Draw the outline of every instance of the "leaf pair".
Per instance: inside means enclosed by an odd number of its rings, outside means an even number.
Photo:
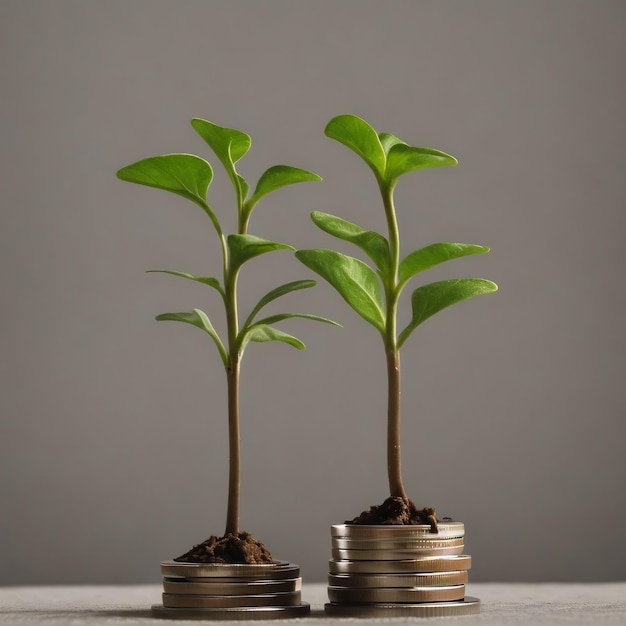
[[[376,274],[368,265],[357,259],[329,249],[299,250],[296,255],[299,260],[322,277],[333,286],[350,306],[364,319],[375,327],[384,336],[387,319],[387,313],[381,293],[379,280]],[[398,338],[398,349],[417,326],[439,311],[451,305],[474,296],[496,291],[497,287],[489,280],[468,278],[442,281],[421,286],[412,293],[413,319]],[[487,252],[487,247],[468,244],[438,243],[419,250],[409,255],[401,265],[404,271],[403,281],[398,284],[394,296],[396,301],[403,286],[410,277],[439,263],[471,254]]]
[[[281,165],[274,166],[265,171],[261,176],[252,195],[248,198],[249,185],[245,179],[236,171],[235,164],[249,149],[251,145],[251,139],[247,134],[235,129],[222,127],[202,119],[196,118],[192,120],[192,126],[211,148],[221,162],[228,174],[236,193],[240,224],[246,224],[255,206],[262,197],[282,187],[301,182],[322,180],[317,174],[296,167]]]
[[[274,314],[258,321],[254,321],[261,309],[271,302],[291,292],[315,286],[316,282],[312,280],[298,280],[280,286],[265,294],[253,309],[240,330],[236,340],[237,351],[240,357],[249,341],[259,342],[276,341],[284,342],[300,350],[305,350],[305,344],[297,338],[271,326],[271,324],[287,319],[300,318],[315,320],[339,326],[336,322],[323,317],[309,314],[291,313]],[[216,345],[225,367],[229,367],[230,359],[222,341],[205,312],[195,308],[192,312],[164,313],[155,318],[160,321],[176,321],[191,324],[207,332]],[[200,277],[189,274],[164,270],[152,270],[179,276],[200,282],[222,291],[216,279]]]
[[[273,289],[262,297],[247,318],[242,327],[237,338],[238,348],[241,354],[248,341],[262,342],[275,340],[281,341],[301,350],[305,349],[305,344],[298,339],[269,325],[288,319],[301,318],[328,323],[332,325],[339,326],[336,322],[318,315],[295,313],[283,313],[275,314],[259,320],[254,321],[260,310],[273,301],[291,292],[315,286],[316,282],[312,280],[298,280],[281,285]]]
[[[392,187],[400,176],[411,171],[436,167],[457,165],[457,161],[454,157],[441,151],[429,148],[410,146],[395,136],[389,133],[377,133],[365,120],[353,115],[341,115],[332,119],[326,127],[325,134],[345,145],[359,155],[374,172],[379,184]]]
[[[307,181],[320,181],[321,177],[304,169],[283,165],[272,166],[262,174],[252,195],[248,198],[249,184],[237,171],[235,165],[250,150],[251,138],[246,133],[232,128],[222,127],[202,119],[197,118],[192,120],[192,126],[211,148],[224,167],[236,192],[240,229],[240,233],[244,233],[253,208],[262,197],[284,186]],[[146,158],[120,169],[116,175],[122,180],[166,190],[184,197],[200,205],[210,218],[221,237],[222,231],[219,221],[207,201],[207,191],[213,177],[213,170],[208,162],[196,155],[175,153]]]

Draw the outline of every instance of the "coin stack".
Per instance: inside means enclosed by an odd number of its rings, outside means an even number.
[[[165,561],[161,565],[164,589],[162,605],[153,605],[152,610],[153,615],[173,619],[196,619],[239,620],[270,619],[300,617],[310,613],[310,605],[301,601],[301,579],[299,566],[283,561],[266,564],[212,564]]]
[[[331,526],[333,560],[329,560],[328,593],[330,602],[324,606],[328,614],[347,617],[450,616],[476,614],[480,612],[480,600],[465,595],[465,585],[471,565],[471,557],[464,554],[464,524],[460,522],[439,523],[439,533],[431,533],[430,525],[362,525],[344,524]]]

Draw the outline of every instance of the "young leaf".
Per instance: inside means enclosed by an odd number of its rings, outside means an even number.
[[[374,271],[367,265],[359,260],[328,249],[316,249],[312,250],[300,250],[296,252],[296,257],[305,265],[317,273],[330,283],[356,312],[383,333],[385,321],[384,306],[381,298],[379,281]]]
[[[282,249],[295,250],[291,245],[267,240],[252,235],[244,234],[232,234],[228,236],[227,242],[230,253],[231,264],[234,269],[238,268],[251,258],[269,252]]]
[[[386,155],[389,153],[390,148],[397,144],[407,144],[394,135],[390,133],[379,133],[379,139]]]
[[[309,319],[326,323],[340,327],[342,325],[327,318],[311,314],[287,313],[273,315],[258,321],[255,325],[272,324],[286,319],[297,318]]]
[[[246,203],[248,210],[251,211],[254,206],[262,197],[282,187],[300,182],[311,181],[322,181],[320,176],[306,170],[294,167],[282,165],[278,165],[270,168],[263,173],[260,178],[253,194]]]
[[[263,342],[274,341],[278,341],[286,343],[300,350],[304,350],[306,346],[303,342],[295,337],[268,325],[263,324],[261,325],[255,325],[249,328],[246,333],[246,336],[240,349],[241,351],[247,342],[248,341]]]
[[[473,244],[451,243],[435,243],[413,252],[406,257],[399,265],[399,285],[400,289],[405,285],[408,280],[416,274],[426,270],[443,262],[469,255],[490,252],[488,247]]]
[[[206,193],[213,176],[212,168],[208,162],[194,155],[186,154],[167,154],[143,159],[118,170],[117,177],[122,180],[170,191],[191,200],[206,210]]]
[[[155,319],[159,321],[175,321],[187,323],[195,326],[203,330],[209,334],[215,343],[217,347],[225,367],[228,368],[229,358],[222,342],[205,312],[198,309],[194,309],[191,313],[187,312],[169,313],[158,315]]]
[[[196,118],[191,121],[192,126],[211,148],[221,162],[230,178],[237,194],[238,206],[241,207],[247,193],[247,182],[235,171],[235,164],[249,149],[251,145],[251,139],[249,135],[238,130],[219,126],[203,119]]]
[[[416,170],[445,166],[452,166],[457,164],[458,162],[454,157],[438,150],[427,148],[410,146],[403,143],[397,143],[391,146],[387,155],[387,164],[385,174],[385,179],[389,182],[395,181],[400,176],[408,172]]]
[[[315,280],[298,280],[280,286],[272,290],[262,297],[252,311],[246,320],[243,326],[245,327],[249,326],[261,309],[269,303],[282,296],[293,291],[312,287],[316,285]]]
[[[148,273],[164,273],[176,276],[181,277],[207,285],[216,289],[224,297],[224,292],[219,282],[216,278],[212,277],[203,277],[187,273],[175,271],[167,270],[147,270]]]
[[[434,314],[451,305],[475,296],[491,293],[497,291],[497,285],[489,280],[469,278],[470,279],[454,279],[441,281],[425,285],[416,289],[412,295],[412,305],[413,313],[411,321],[398,337],[398,350],[415,328]]]
[[[325,135],[342,143],[355,152],[371,167],[379,179],[384,178],[386,158],[384,150],[378,135],[374,129],[364,120],[356,116],[348,114],[338,116],[330,120],[325,129]]]
[[[316,211],[311,213],[311,220],[322,230],[340,239],[353,243],[362,249],[374,262],[380,271],[382,275],[388,275],[390,267],[390,255],[388,242],[383,236],[374,231],[367,231],[357,225],[327,213]]]

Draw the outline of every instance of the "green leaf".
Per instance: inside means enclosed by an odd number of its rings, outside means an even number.
[[[384,178],[386,158],[384,150],[378,135],[374,129],[364,120],[351,114],[336,116],[327,125],[325,131],[326,136],[334,139],[345,145],[359,155],[374,171],[378,178]]]
[[[117,170],[117,177],[122,180],[169,191],[182,196],[206,209],[206,193],[214,174],[209,163],[197,156],[188,154],[168,154],[144,159]]]
[[[248,317],[243,326],[248,327],[262,308],[271,302],[284,295],[297,290],[310,288],[316,285],[316,281],[312,280],[299,280],[284,284],[272,290],[261,298]]]
[[[382,132],[384,133],[379,133],[379,139],[386,155],[389,153],[390,148],[397,144],[407,144],[391,133],[386,133]]]
[[[398,337],[398,350],[404,342],[417,326],[436,313],[458,302],[480,295],[491,293],[497,291],[497,285],[489,280],[469,278],[467,279],[454,279],[441,281],[425,285],[418,288],[412,293],[412,305],[413,313],[411,321]]]
[[[196,118],[191,121],[192,126],[211,148],[221,162],[230,178],[237,194],[238,206],[242,206],[247,194],[247,182],[236,172],[235,164],[249,149],[251,145],[251,140],[250,136],[239,130],[219,126],[203,119]]]
[[[270,326],[263,324],[255,325],[249,328],[246,333],[246,336],[240,350],[243,350],[243,348],[248,341],[260,342],[277,341],[286,343],[300,350],[304,350],[306,346],[302,341],[293,336]]]
[[[227,242],[230,253],[231,264],[233,269],[237,269],[247,261],[254,257],[271,251],[284,249],[295,250],[292,246],[286,244],[263,239],[252,235],[244,234],[232,234],[228,236]]]
[[[282,165],[277,165],[270,168],[263,173],[260,178],[253,194],[248,201],[249,211],[264,196],[282,187],[293,184],[308,181],[322,181],[321,177],[316,174],[300,168]]]
[[[213,277],[204,277],[182,272],[175,271],[169,270],[147,270],[148,273],[164,273],[184,278],[207,285],[216,289],[224,297],[224,292],[221,285],[217,279]]]
[[[367,265],[359,260],[328,249],[317,249],[313,250],[300,250],[296,252],[296,257],[305,265],[320,275],[332,285],[353,309],[367,321],[383,333],[385,322],[384,306],[381,298],[379,281],[375,272]]]
[[[199,309],[193,309],[192,312],[165,313],[157,316],[155,320],[162,321],[175,321],[187,323],[197,327],[203,330],[209,334],[215,343],[217,347],[225,367],[228,368],[229,360],[227,353],[221,340],[205,312]]]
[[[413,252],[406,257],[399,265],[399,283],[400,289],[412,277],[416,274],[446,261],[474,254],[485,253],[490,252],[488,247],[473,244],[451,243],[435,243]]]
[[[311,219],[320,229],[340,239],[353,243],[363,250],[372,260],[381,272],[385,276],[390,272],[390,255],[388,243],[384,236],[374,231],[367,231],[357,225],[327,213],[316,211],[311,213]]]
[[[272,324],[286,319],[297,318],[309,319],[326,323],[340,327],[342,325],[327,318],[311,314],[287,313],[282,313],[273,315],[258,321],[257,324]]]
[[[400,176],[408,172],[422,169],[456,165],[458,161],[450,155],[435,149],[409,146],[403,143],[397,143],[391,146],[387,155],[387,164],[385,174],[385,179],[389,182],[395,181]]]

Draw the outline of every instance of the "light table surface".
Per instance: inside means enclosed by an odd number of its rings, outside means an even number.
[[[466,594],[479,597],[482,602],[482,613],[476,616],[422,619],[418,618],[369,619],[357,618],[329,618],[324,615],[323,606],[326,601],[326,585],[322,583],[303,585],[303,600],[311,604],[311,615],[305,618],[254,622],[260,624],[296,623],[306,626],[318,626],[322,624],[365,624],[376,626],[387,623],[424,622],[444,624],[453,622],[467,626],[482,624],[531,624],[535,626],[547,626],[565,624],[615,624],[626,625],[626,582],[591,584],[509,584],[469,583]],[[151,626],[155,625],[193,623],[189,621],[171,621],[151,617],[150,606],[160,603],[161,585],[0,587],[0,624],[63,626],[92,626],[113,624]]]

